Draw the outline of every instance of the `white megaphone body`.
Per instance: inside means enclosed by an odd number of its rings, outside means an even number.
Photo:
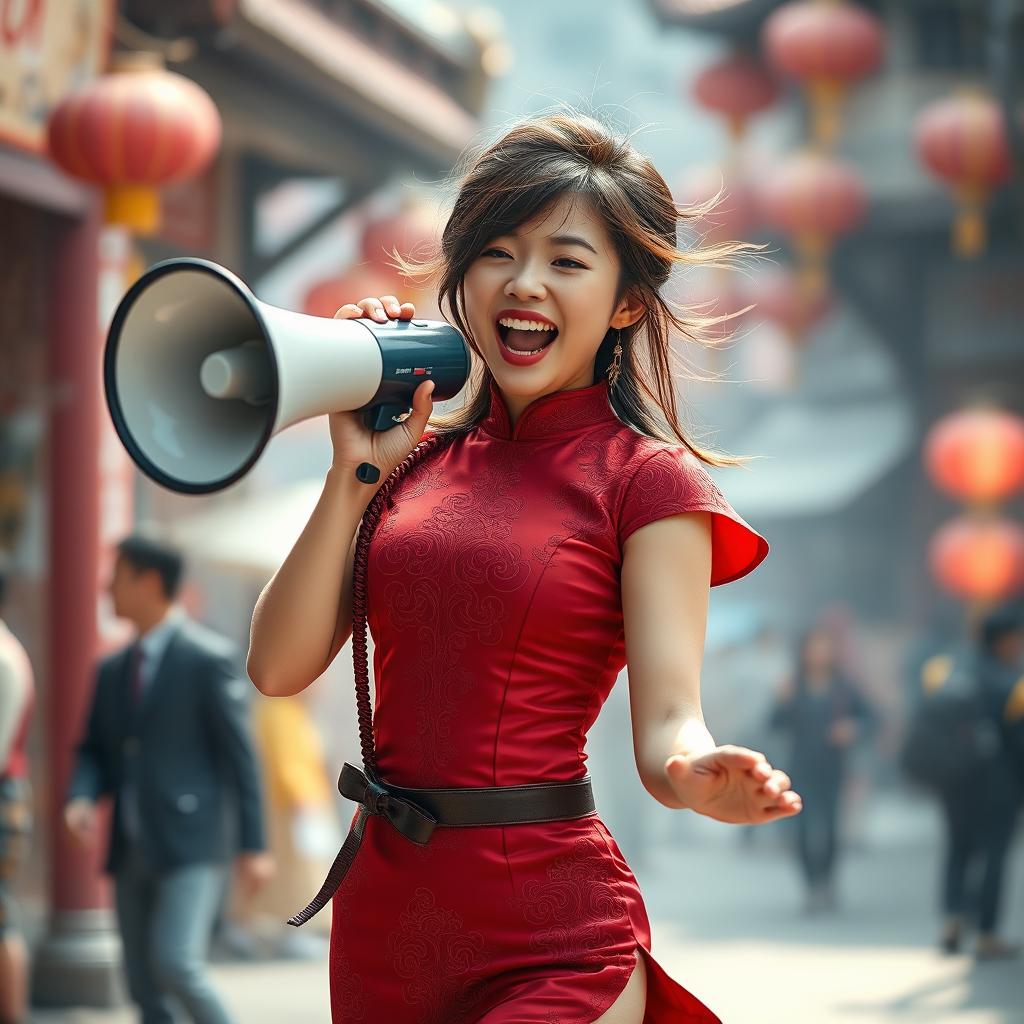
[[[380,323],[365,318],[336,320],[292,312],[259,301],[236,275],[210,261],[182,257],[154,265],[129,289],[115,312],[103,357],[106,400],[119,437],[137,466],[153,480],[176,492],[200,494],[224,489],[250,470],[274,434],[302,420],[332,411],[363,410],[363,421],[369,429],[388,430],[410,412],[413,392],[426,378],[435,380],[434,401],[451,398],[463,388],[470,370],[470,355],[461,334],[446,322],[417,320]]]

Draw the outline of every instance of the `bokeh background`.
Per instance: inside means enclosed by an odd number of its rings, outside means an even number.
[[[678,272],[668,286],[678,301],[718,315],[740,312],[714,350],[677,342],[699,379],[680,382],[680,402],[697,437],[754,461],[715,475],[732,504],[771,541],[773,554],[753,576],[713,593],[703,683],[704,714],[716,740],[757,746],[785,769],[787,745],[767,724],[773,700],[793,672],[797,636],[813,625],[831,631],[846,669],[877,709],[879,726],[855,744],[841,810],[840,905],[830,914],[804,914],[790,821],[745,831],[659,806],[642,789],[632,763],[625,678],[617,683],[587,746],[600,809],[647,892],[657,952],[677,977],[733,1024],[911,1021],[1005,1024],[1024,1021],[1022,962],[981,964],[937,953],[941,825],[936,803],[900,773],[899,748],[928,660],[960,646],[981,614],[1024,588],[1024,83],[1024,5],[1016,0],[521,0],[484,6],[474,0],[120,0],[5,0],[0,6],[0,540],[13,572],[6,619],[31,654],[41,693],[30,741],[37,824],[34,858],[18,882],[35,948],[54,952],[69,921],[82,948],[111,957],[108,889],[92,864],[71,851],[56,822],[97,656],[128,639],[104,595],[113,544],[137,523],[164,531],[189,553],[188,610],[245,645],[253,603],[312,511],[331,455],[325,421],[312,419],[279,435],[247,478],[219,495],[192,499],[165,492],[137,473],[115,437],[103,401],[100,372],[104,334],[119,297],[149,264],[178,254],[209,258],[237,272],[264,302],[325,317],[347,301],[394,291],[436,317],[435,296],[395,276],[386,252],[427,253],[443,226],[460,156],[524,116],[568,106],[602,118],[650,156],[683,205],[721,197],[713,213],[688,221],[682,240],[748,239],[767,248],[735,270]],[[241,1020],[328,1020],[324,961],[247,963],[225,945],[217,969]],[[358,755],[349,647],[314,686],[315,717],[331,774]],[[36,992],[38,1021],[130,1020],[114,985],[107,1006],[64,1005],[53,993]],[[1018,836],[1006,866],[1004,932],[1024,934],[1024,856]],[[814,8],[811,27],[786,24],[796,8]]]

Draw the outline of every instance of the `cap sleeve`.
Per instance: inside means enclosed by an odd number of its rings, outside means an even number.
[[[712,559],[711,586],[721,585],[738,579],[753,571],[768,554],[769,545],[731,506],[699,459],[685,448],[664,448],[643,462],[627,486],[621,504],[618,529],[620,547],[639,528],[651,522],[687,511],[706,511],[712,513]]]

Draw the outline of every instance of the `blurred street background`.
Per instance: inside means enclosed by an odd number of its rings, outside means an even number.
[[[192,616],[246,647],[253,604],[313,511],[332,453],[323,417],[282,431],[243,480],[206,498],[170,493],[139,474],[118,440],[102,397],[102,347],[117,301],[149,265],[172,256],[199,256],[230,268],[266,303],[326,318],[360,297],[393,293],[438,318],[435,296],[396,275],[386,254],[429,252],[444,225],[460,156],[523,117],[569,104],[632,136],[686,206],[722,196],[714,212],[690,222],[679,243],[739,239],[765,243],[765,253],[732,272],[693,268],[668,283],[674,299],[716,316],[746,311],[721,326],[732,335],[719,349],[678,348],[700,379],[680,381],[680,404],[697,438],[755,461],[714,475],[732,504],[773,546],[760,571],[712,594],[701,699],[716,742],[752,746],[787,771],[798,740],[779,707],[814,667],[809,636],[825,637],[825,663],[855,684],[867,710],[846,749],[843,785],[826,799],[838,825],[830,879],[811,878],[796,820],[743,830],[661,807],[641,787],[632,758],[626,678],[618,681],[587,743],[599,811],[642,883],[661,964],[731,1024],[1024,1024],[1024,958],[978,958],[969,926],[954,952],[940,949],[950,923],[942,903],[948,823],[938,796],[906,772],[902,754],[922,700],[954,678],[994,609],[1024,613],[1024,10],[1022,0],[442,0],[0,0],[0,550],[9,584],[0,615],[26,650],[36,677],[36,702],[24,739],[34,825],[31,852],[14,884],[32,962],[31,1022],[79,1024],[132,1020],[101,856],[85,857],[70,843],[61,818],[73,753],[90,703],[97,659],[130,639],[106,592],[118,539],[142,524],[175,541],[189,559],[182,602]],[[329,1020],[324,941],[283,947],[272,919],[252,920],[228,893],[214,945],[214,976],[240,1021]],[[304,722],[316,735],[330,789],[343,762],[360,760],[349,645],[309,692]],[[999,898],[998,935],[1009,944],[1024,942],[1024,839],[1011,826]],[[1024,662],[1000,712],[1008,730],[1024,722]],[[340,835],[353,806],[336,797],[325,832]],[[268,777],[276,754],[261,748]],[[148,167],[146,188],[130,172]]]

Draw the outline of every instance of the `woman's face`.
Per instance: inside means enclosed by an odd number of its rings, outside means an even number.
[[[620,262],[603,223],[586,198],[565,194],[535,218],[509,233],[489,240],[463,277],[467,321],[481,353],[514,415],[539,395],[593,385],[595,356],[609,326],[624,327],[638,319],[643,309],[626,298],[615,304]],[[499,320],[514,320],[547,324],[548,330],[528,330],[499,324]],[[523,350],[543,349],[538,355],[518,355],[509,351],[505,344]]]

